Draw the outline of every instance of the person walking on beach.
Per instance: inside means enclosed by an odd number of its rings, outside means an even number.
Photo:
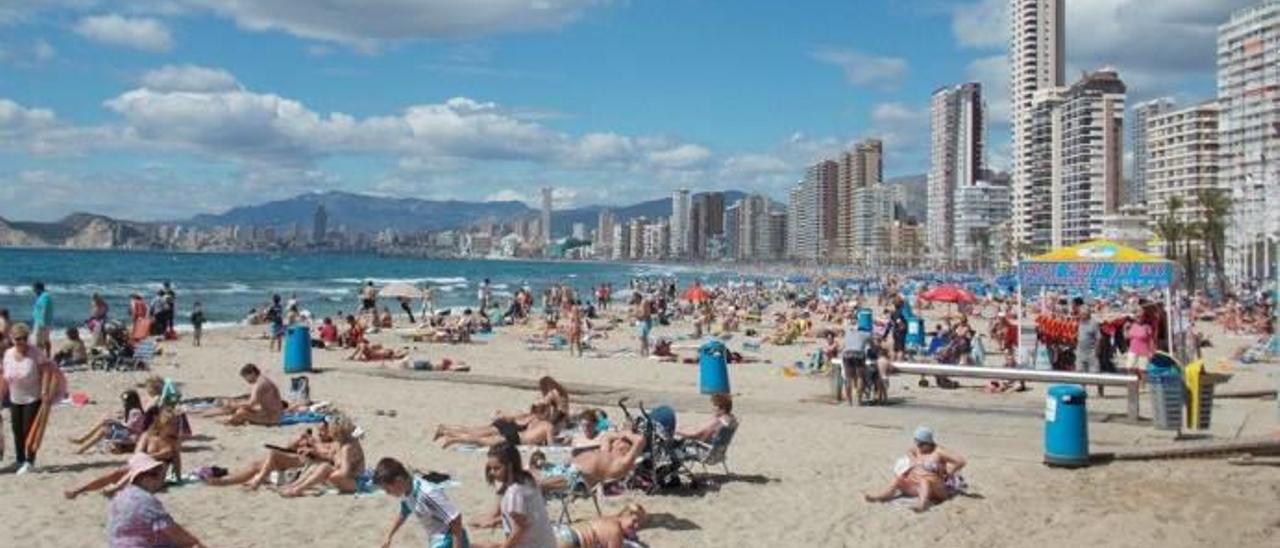
[[[193,344],[197,347],[201,346],[203,324],[204,325],[206,321],[201,302],[197,300],[193,305],[193,309],[190,316],[190,320],[193,330]]]
[[[57,367],[40,348],[29,343],[30,329],[26,324],[18,323],[10,330],[13,346],[5,351],[0,361],[2,372],[0,379],[0,394],[9,404],[16,459],[16,473],[25,474],[34,470],[36,454],[28,451],[27,441],[33,428],[37,426],[37,418],[43,403],[52,401],[56,382],[55,375]]]
[[[174,326],[177,309],[176,308],[176,294],[173,289],[170,282],[167,280],[162,282],[161,297],[161,307],[164,314],[163,325],[163,334],[166,339],[174,337]]]
[[[465,530],[461,512],[440,487],[430,483],[422,476],[412,475],[400,461],[387,457],[378,462],[373,473],[373,482],[387,494],[400,499],[399,512],[390,529],[386,534],[382,546],[390,548],[396,534],[411,515],[417,519],[425,530],[429,545],[434,548],[465,548],[470,544]]]
[[[478,290],[479,311],[484,314],[490,306],[492,294],[491,282],[489,278],[484,278]]]
[[[361,291],[361,314],[372,314],[376,316],[376,303],[377,291],[372,281],[366,281],[365,285]]]
[[[640,297],[637,293],[637,299],[633,313],[636,319],[639,331],[640,357],[648,357],[650,350],[650,342],[649,340],[653,325],[652,302],[646,297]]]
[[[107,301],[100,294],[95,292],[91,295],[90,310],[90,315],[85,324],[90,333],[91,342],[95,346],[101,346],[105,345],[104,328],[108,319],[109,307]]]
[[[269,324],[270,334],[270,350],[276,352],[282,351],[282,342],[285,330],[284,312],[281,303],[281,297],[276,293],[272,298],[272,303],[266,313],[266,317]]]
[[[50,333],[53,321],[53,305],[52,300],[43,282],[38,281],[33,284],[33,292],[36,297],[33,307],[32,319],[32,325],[35,335],[35,346],[41,350],[45,356],[51,355],[52,351],[50,339]]]
[[[144,337],[149,330],[145,325],[148,315],[148,309],[147,304],[141,295],[135,292],[130,297],[130,315],[132,323],[130,333],[131,339],[136,340]]]

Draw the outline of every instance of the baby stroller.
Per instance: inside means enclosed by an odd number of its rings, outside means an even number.
[[[627,480],[627,487],[644,491],[649,495],[664,489],[682,486],[681,474],[685,469],[685,460],[694,460],[695,448],[689,447],[675,435],[676,419],[675,410],[663,405],[648,411],[640,402],[638,416],[634,416],[626,405],[627,398],[622,398],[618,404],[634,432],[644,436],[646,445],[631,475]]]
[[[145,369],[146,361],[139,356],[134,346],[130,343],[129,334],[119,322],[109,321],[103,326],[103,334],[105,345],[101,348],[94,348],[89,363],[91,370],[134,370]]]

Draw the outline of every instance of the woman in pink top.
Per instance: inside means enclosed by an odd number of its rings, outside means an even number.
[[[1154,331],[1144,317],[1131,324],[1126,333],[1128,340],[1128,349],[1127,364],[1129,369],[1139,369],[1143,367],[1153,354],[1152,339],[1154,335]]]
[[[34,468],[35,454],[28,454],[25,442],[35,423],[37,414],[44,402],[52,404],[57,366],[37,347],[29,344],[30,329],[26,324],[18,323],[12,327],[11,335],[13,346],[5,351],[1,360],[3,375],[0,381],[0,395],[7,395],[10,405],[10,411],[18,474],[25,474]]]

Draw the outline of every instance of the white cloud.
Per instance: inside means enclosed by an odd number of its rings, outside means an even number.
[[[987,122],[992,126],[1006,126],[1010,120],[1009,73],[1007,59],[1003,54],[975,59],[965,69],[966,76],[969,80],[979,82],[982,86],[982,93],[987,106]]]
[[[1007,11],[1008,0],[980,0],[976,2],[958,5],[952,8],[952,31],[957,41],[961,46],[981,48],[1007,46],[1009,33]]]
[[[395,40],[469,38],[498,33],[557,29],[577,19],[587,10],[609,0],[470,0],[463,2],[452,0],[328,0],[318,7],[314,0],[186,0],[192,4],[200,6],[232,19],[243,28],[256,31],[277,30],[305,38],[349,44],[362,48],[372,48],[383,42]]]
[[[126,17],[115,14],[83,17],[74,27],[76,33],[90,40],[109,45],[154,52],[166,52],[172,48],[172,37],[167,27],[158,19],[142,17]]]
[[[204,92],[233,90],[238,88],[238,84],[234,76],[225,70],[186,64],[188,65],[167,65],[144,73],[140,79],[141,85],[146,88],[158,91],[181,91]]]
[[[849,49],[823,48],[810,53],[813,58],[822,62],[838,66],[844,71],[847,80],[854,85],[871,87],[884,90],[896,89],[908,73],[908,65],[905,59],[897,57],[879,56]]]
[[[667,149],[654,151],[648,154],[648,160],[659,168],[668,169],[681,169],[695,167],[706,161],[711,155],[710,150],[700,145],[694,144],[684,144]]]
[[[898,102],[876,104],[871,111],[871,122],[868,135],[883,140],[885,152],[886,173],[917,173],[926,170],[928,165],[930,122],[929,106],[925,105],[917,107]]]
[[[32,54],[34,59],[38,62],[45,62],[54,58],[57,53],[55,48],[44,39],[38,39],[32,48]]]

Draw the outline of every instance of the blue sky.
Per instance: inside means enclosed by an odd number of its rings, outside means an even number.
[[[990,163],[1003,168],[1008,156],[1004,7],[1008,0],[865,0],[784,2],[759,0],[141,0],[0,0],[0,217],[49,220],[80,209],[136,219],[168,219],[317,190],[334,189],[423,198],[531,199],[540,185],[557,186],[561,205],[619,203],[656,197],[676,188],[759,190],[780,198],[805,166],[867,136],[885,139],[890,176],[927,171],[928,95],[939,86],[977,79],[987,95]],[[1212,97],[1214,27],[1248,0],[1076,0],[1068,2],[1068,72],[1114,64],[1131,87],[1130,102],[1167,94],[1185,102]]]

